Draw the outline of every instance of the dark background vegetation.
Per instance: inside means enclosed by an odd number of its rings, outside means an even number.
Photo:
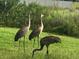
[[[22,3],[18,3],[19,1],[19,0],[3,0],[1,1],[0,2],[0,26],[3,27],[20,27],[26,22],[28,22],[28,18],[30,18],[28,16],[30,11],[32,12],[31,15],[31,22],[32,20],[31,25],[31,29],[35,28],[39,24],[40,18],[41,13],[44,14],[43,20],[44,24],[44,31],[48,32],[55,33],[63,34],[72,36],[79,37],[79,14],[78,14],[73,10],[75,9],[70,10],[72,9],[67,9],[52,7],[46,7],[38,5],[34,3],[32,3],[27,6],[24,1],[23,5]],[[5,1],[6,1],[8,2],[6,3]]]

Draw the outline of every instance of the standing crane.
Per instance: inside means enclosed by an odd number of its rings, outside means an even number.
[[[33,57],[35,52],[37,51],[41,51],[45,45],[47,48],[47,55],[48,53],[48,48],[50,44],[61,42],[61,39],[59,37],[51,36],[47,36],[43,38],[40,40],[40,46],[42,46],[38,49],[34,49],[33,52],[32,57]]]
[[[19,39],[19,48],[20,46],[20,42],[19,38],[20,40],[23,36],[24,38],[23,44],[24,48],[24,53],[25,51],[25,34],[29,32],[31,20],[30,19],[30,12],[29,15],[29,19],[28,24],[25,24],[21,29],[20,27],[20,31],[19,29],[15,36],[14,41],[18,41]]]
[[[38,47],[39,45],[39,40],[40,34],[43,30],[44,24],[43,26],[42,17],[45,15],[41,14],[41,20],[40,24],[37,29],[33,30],[29,36],[29,40],[31,40],[36,37],[38,38],[37,42],[38,40]],[[35,38],[34,40],[33,47],[34,47],[35,42]]]

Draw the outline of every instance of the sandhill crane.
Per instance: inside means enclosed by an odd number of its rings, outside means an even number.
[[[40,24],[38,28],[33,30],[29,36],[29,40],[33,39],[33,38],[37,37],[38,39],[38,47],[39,45],[39,40],[40,34],[43,30],[44,25],[43,27],[42,17],[45,15],[41,14],[41,19],[39,20],[41,20]],[[34,43],[35,43],[35,39],[34,38]],[[34,47],[34,44],[33,45]]]
[[[21,38],[24,37],[23,46],[24,44],[24,53],[25,51],[25,34],[29,32],[30,24],[31,20],[30,19],[30,12],[29,15],[29,19],[28,24],[25,24],[21,29],[20,27],[20,31],[19,29],[15,36],[14,41],[17,41],[19,40],[19,45],[20,47],[20,40],[19,39]]]
[[[43,38],[40,40],[40,46],[42,46],[38,49],[34,49],[33,52],[32,57],[33,57],[35,52],[37,51],[41,51],[45,45],[47,48],[47,55],[48,53],[48,48],[50,44],[61,42],[61,39],[59,37],[51,36],[47,36]]]

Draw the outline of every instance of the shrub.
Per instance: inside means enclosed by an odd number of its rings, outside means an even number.
[[[44,26],[44,31],[53,33],[54,31],[56,33],[69,35],[73,36],[77,36],[78,38],[79,34],[79,19],[78,21],[79,17],[79,13],[78,15],[75,11],[71,11],[67,9],[54,8],[41,6],[34,3],[32,3],[28,6],[27,6],[24,4],[20,4],[16,6],[15,6],[9,10],[9,11],[6,15],[5,13],[5,17],[3,16],[1,16],[0,24],[2,22],[4,23],[0,25],[2,26],[3,25],[11,27],[21,27],[24,23],[28,21],[28,15],[30,11],[32,12],[31,15],[31,22],[32,20],[31,25],[32,23],[31,29],[32,29],[36,28],[40,21],[40,17],[41,13],[44,14],[43,20]]]

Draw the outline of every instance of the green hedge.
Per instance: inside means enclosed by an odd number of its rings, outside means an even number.
[[[41,13],[44,14],[43,20],[44,26],[44,31],[53,33],[54,31],[56,33],[69,35],[78,37],[79,35],[79,14],[74,11],[76,10],[69,11],[71,10],[59,8],[46,7],[38,5],[34,3],[31,3],[33,4],[29,4],[27,7],[25,4],[20,4],[11,8],[9,12],[4,14],[0,14],[0,24],[1,26],[16,27],[20,27],[26,22],[28,22],[28,15],[30,11],[32,12],[31,15],[31,19],[32,23],[31,21],[32,26],[31,24],[31,29],[34,29],[39,24],[40,18]]]

